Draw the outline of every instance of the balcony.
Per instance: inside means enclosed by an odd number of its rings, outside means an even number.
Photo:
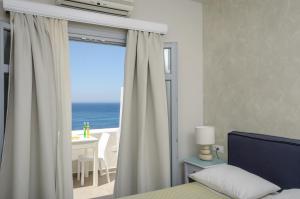
[[[107,128],[105,129],[90,129],[91,136],[98,138],[98,141],[103,133],[107,133],[110,135],[107,146],[105,152],[105,156],[108,166],[110,173],[110,178],[111,182],[109,184],[105,175],[100,175],[100,172],[98,172],[98,186],[93,186],[93,163],[92,161],[85,165],[85,170],[87,169],[88,173],[89,173],[88,177],[85,177],[84,185],[80,187],[80,181],[77,180],[77,164],[78,156],[86,153],[92,157],[92,150],[88,149],[72,149],[72,163],[73,179],[74,195],[74,199],[99,198],[110,198],[113,193],[114,185],[115,173],[117,165],[117,157],[119,133],[119,128]],[[83,130],[72,131],[72,136],[83,136]],[[105,169],[103,164],[99,164],[99,170],[104,171],[101,173],[105,173]]]

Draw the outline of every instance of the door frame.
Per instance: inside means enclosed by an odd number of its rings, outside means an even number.
[[[166,73],[165,76],[165,81],[170,81],[171,89],[171,100],[170,98],[171,116],[169,123],[170,121],[170,144],[171,170],[171,186],[175,186],[176,185],[181,184],[181,177],[179,169],[180,167],[179,163],[178,150],[178,83],[177,85],[178,80],[177,71],[178,73],[177,63],[178,65],[177,56],[177,43],[175,42],[165,42],[164,45],[164,49],[170,49],[170,73]]]

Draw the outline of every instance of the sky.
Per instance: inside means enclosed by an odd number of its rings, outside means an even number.
[[[104,102],[120,102],[120,90],[123,85],[125,51],[125,47],[113,45],[108,45],[96,43],[77,41],[70,41],[70,58],[72,89],[72,102],[78,103],[81,102],[91,103]]]

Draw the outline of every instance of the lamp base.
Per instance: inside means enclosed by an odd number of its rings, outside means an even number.
[[[208,161],[212,160],[213,158],[212,154],[206,155],[200,154],[198,155],[199,159],[203,160]]]
[[[202,160],[209,161],[213,159],[213,155],[211,153],[210,146],[208,145],[204,145],[206,146],[202,146],[199,152],[199,153],[198,157]]]

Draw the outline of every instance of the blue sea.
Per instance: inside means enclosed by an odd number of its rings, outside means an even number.
[[[72,103],[72,130],[79,130],[83,129],[83,123],[88,121],[90,125],[90,129],[112,128],[116,128],[119,127],[119,118],[120,104],[118,103]]]

